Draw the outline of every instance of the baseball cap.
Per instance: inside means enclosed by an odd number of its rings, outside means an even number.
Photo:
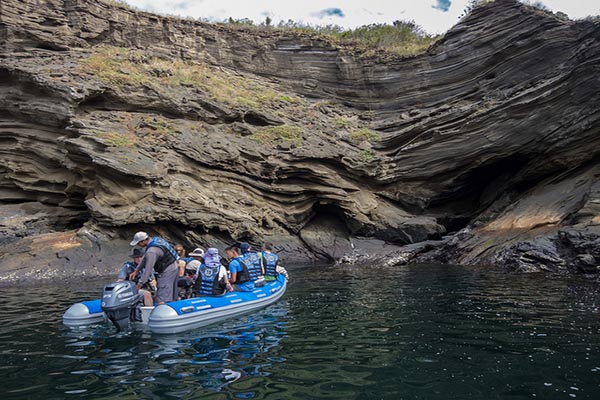
[[[135,234],[132,241],[130,243],[131,246],[135,246],[140,242],[149,238],[148,234],[146,232],[140,231]]]

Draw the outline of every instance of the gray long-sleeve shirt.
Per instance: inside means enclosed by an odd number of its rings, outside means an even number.
[[[151,247],[146,250],[145,254],[142,260],[135,270],[139,271],[143,269],[143,273],[139,281],[141,285],[145,284],[153,274],[155,272],[154,267],[158,259],[160,259],[164,254],[163,250],[158,247]]]

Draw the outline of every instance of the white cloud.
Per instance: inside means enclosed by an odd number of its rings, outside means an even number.
[[[293,1],[269,0],[125,0],[130,4],[149,11],[216,20],[222,20],[232,17],[236,19],[248,18],[258,22],[264,21],[266,15],[270,16],[275,24],[282,20],[287,21],[288,19],[315,24],[336,24],[348,27],[354,27],[371,23],[390,23],[398,19],[413,20],[431,33],[442,33],[454,25],[465,8],[468,0],[452,0],[447,12],[433,7],[440,3],[436,0],[372,0],[367,3],[359,0],[313,0]],[[574,18],[581,18],[591,14],[600,14],[600,6],[596,0],[541,0],[544,4],[554,11],[562,11]],[[344,18],[338,14],[324,15],[320,12],[327,9],[343,9]]]

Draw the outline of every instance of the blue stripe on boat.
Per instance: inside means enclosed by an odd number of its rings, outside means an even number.
[[[229,293],[225,295],[212,297],[208,296],[200,298],[195,298],[166,303],[176,311],[178,315],[186,314],[190,313],[190,307],[195,307],[195,312],[208,309],[213,309],[242,303],[263,298],[269,296],[273,295],[282,289],[285,278],[280,274],[276,280],[267,282],[265,286],[256,289],[251,292],[239,292]]]
[[[102,313],[103,312],[101,308],[101,301],[102,300],[98,299],[97,300],[93,300],[81,302],[84,305],[88,308],[90,314],[98,313]]]

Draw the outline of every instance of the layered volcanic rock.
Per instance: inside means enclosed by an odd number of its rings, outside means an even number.
[[[106,272],[128,253],[126,240],[134,230],[147,229],[189,246],[222,245],[236,240],[273,241],[287,260],[384,260],[389,263],[425,261],[504,265],[524,270],[594,270],[600,260],[600,79],[600,25],[592,21],[568,22],[511,0],[499,0],[476,9],[422,55],[405,58],[375,51],[368,53],[309,34],[270,29],[234,28],[149,14],[95,0],[3,0],[0,5],[0,226],[3,270],[13,277],[26,265],[74,273],[64,264],[82,267],[78,271]]]

